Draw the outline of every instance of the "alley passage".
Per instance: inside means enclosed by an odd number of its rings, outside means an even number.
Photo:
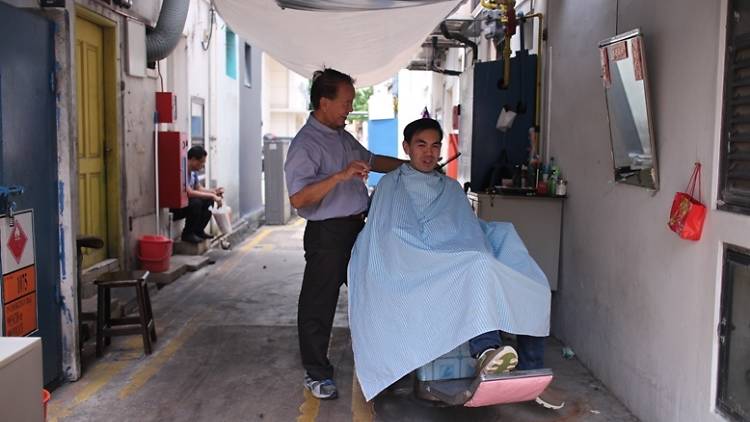
[[[50,421],[326,421],[553,421],[629,421],[636,420],[575,360],[562,360],[559,343],[550,339],[546,360],[558,378],[557,385],[568,395],[568,406],[559,412],[545,410],[532,403],[476,409],[435,407],[405,395],[383,394],[370,403],[365,402],[353,375],[353,360],[346,316],[346,289],[341,292],[330,352],[331,361],[335,365],[340,397],[332,401],[317,401],[302,388],[303,371],[300,365],[296,330],[296,304],[304,266],[302,246],[304,220],[298,219],[285,226],[264,226],[231,251],[210,251],[216,263],[194,273],[189,273],[152,296],[159,338],[152,355],[144,357],[140,336],[114,337],[103,358],[86,357],[83,379],[54,390],[49,410]]]

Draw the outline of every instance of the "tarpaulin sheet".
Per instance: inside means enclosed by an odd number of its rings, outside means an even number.
[[[457,7],[461,0],[443,1],[413,7],[368,11],[342,12],[311,11],[282,9],[272,0],[214,0],[219,13],[233,31],[252,45],[266,52],[288,68],[307,78],[324,66],[331,67],[356,77],[356,86],[370,86],[393,76],[410,62],[433,29]]]

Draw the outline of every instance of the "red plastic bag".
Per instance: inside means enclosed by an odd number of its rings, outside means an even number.
[[[707,209],[702,203],[701,182],[701,163],[695,163],[695,167],[685,192],[679,192],[675,194],[671,210],[668,224],[669,228],[683,238],[690,240],[700,240]],[[694,196],[696,185],[697,184],[699,195],[697,201]]]

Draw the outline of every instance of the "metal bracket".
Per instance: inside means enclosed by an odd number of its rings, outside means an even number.
[[[20,195],[24,193],[24,188],[21,186],[16,186],[18,185],[14,186],[0,186],[0,199],[4,198],[8,199],[11,195],[12,196]]]
[[[0,186],[0,199],[4,199],[6,202],[5,206],[6,210],[6,214],[9,219],[9,226],[13,228],[15,224],[14,217],[15,211],[17,206],[16,202],[11,200],[11,197],[21,195],[24,193],[24,187],[15,185],[7,187],[3,186]]]

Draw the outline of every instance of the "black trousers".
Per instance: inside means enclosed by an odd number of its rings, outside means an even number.
[[[188,206],[185,208],[172,210],[175,220],[186,218],[185,227],[182,233],[193,233],[195,234],[202,233],[210,220],[212,215],[209,209],[214,203],[213,200],[202,198],[189,198]]]
[[[308,221],[305,229],[304,244],[306,264],[298,307],[298,331],[302,363],[309,376],[316,381],[333,377],[333,367],[329,361],[327,354],[337,302],[341,285],[347,282],[347,267],[355,240],[364,225],[363,218],[346,217],[319,221]]]

